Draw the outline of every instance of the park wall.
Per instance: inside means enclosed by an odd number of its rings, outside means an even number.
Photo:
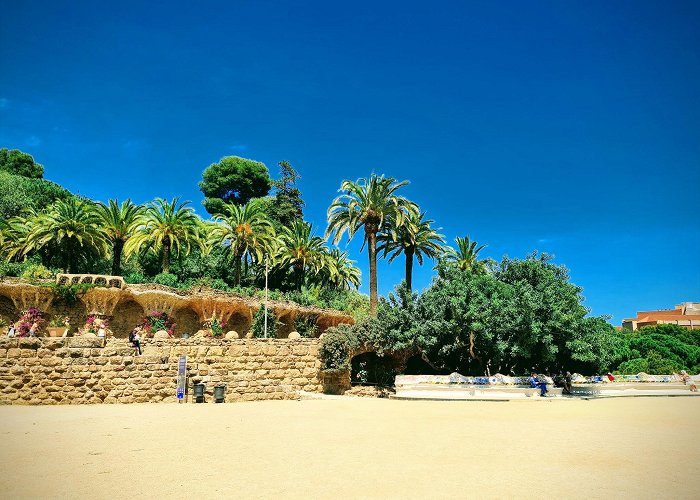
[[[63,338],[0,338],[0,404],[66,404],[176,402],[178,362],[180,355],[187,355],[188,402],[192,401],[192,383],[206,384],[205,402],[213,402],[213,386],[222,384],[226,386],[225,402],[299,398],[299,391],[318,392],[338,392],[333,380],[324,381],[320,371],[321,363],[318,354],[320,341],[316,339],[237,339],[229,340],[205,338],[144,340],[143,355],[139,356],[126,340],[113,338],[108,340],[86,337]]]

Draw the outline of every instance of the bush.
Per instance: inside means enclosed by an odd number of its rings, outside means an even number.
[[[55,277],[55,273],[46,267],[41,264],[31,264],[26,266],[22,272],[20,277],[26,279],[30,280],[43,279],[49,279]]]
[[[357,335],[351,325],[342,324],[336,327],[331,327],[327,329],[323,336],[319,352],[319,356],[322,361],[322,370],[329,372],[346,372],[351,369],[350,356],[360,345]]]
[[[617,371],[622,374],[636,374],[642,372],[649,373],[649,364],[646,358],[635,358],[621,363]]]
[[[178,283],[178,279],[176,275],[169,273],[160,273],[154,277],[153,282],[159,284],[166,286],[172,287],[176,287]]]
[[[294,324],[294,328],[302,337],[307,338],[311,338],[315,337],[318,329],[317,324],[318,315],[301,315],[296,317]]]
[[[231,290],[227,283],[222,279],[218,278],[212,280],[209,286],[214,289],[219,290],[225,291],[229,291]]]
[[[0,265],[0,278],[5,277],[19,277],[23,272],[26,266],[26,263],[6,262],[2,262]]]
[[[265,338],[265,309],[262,305],[256,313],[253,319],[253,324],[251,328],[254,338]],[[267,308],[267,338],[277,338],[277,334],[278,328],[281,324],[272,308]]]
[[[137,271],[126,274],[124,277],[125,282],[129,284],[139,284],[146,283],[150,282],[148,278],[142,273]]]

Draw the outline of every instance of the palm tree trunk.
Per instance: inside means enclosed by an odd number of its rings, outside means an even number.
[[[409,294],[412,292],[412,275],[413,261],[414,251],[406,249],[405,254],[406,261],[405,266],[405,277],[407,290]]]
[[[163,239],[163,260],[162,264],[163,269],[163,273],[169,273],[170,257],[170,241],[167,237]]]
[[[370,314],[373,318],[377,316],[378,301],[377,284],[376,253],[376,232],[371,232],[367,234],[368,242],[369,267],[370,279]]]
[[[236,255],[235,258],[235,284],[236,286],[240,286],[241,280],[241,265],[242,255]]]
[[[116,240],[113,244],[113,251],[112,274],[114,276],[119,276],[121,273],[121,259],[124,242],[123,240]]]

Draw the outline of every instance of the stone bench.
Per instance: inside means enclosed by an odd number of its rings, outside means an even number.
[[[396,393],[395,398],[400,399],[451,399],[455,400],[464,399],[488,399],[501,400],[539,398],[540,388],[533,388],[528,385],[494,385],[416,383],[414,384],[396,384]],[[548,397],[562,396],[562,389],[548,385]]]

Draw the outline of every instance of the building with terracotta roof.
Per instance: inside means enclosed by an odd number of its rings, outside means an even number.
[[[675,306],[675,309],[671,310],[646,311],[638,312],[636,318],[624,319],[622,325],[624,329],[631,330],[636,330],[645,326],[653,326],[661,324],[674,324],[692,329],[700,329],[700,303],[696,302],[685,302]]]

